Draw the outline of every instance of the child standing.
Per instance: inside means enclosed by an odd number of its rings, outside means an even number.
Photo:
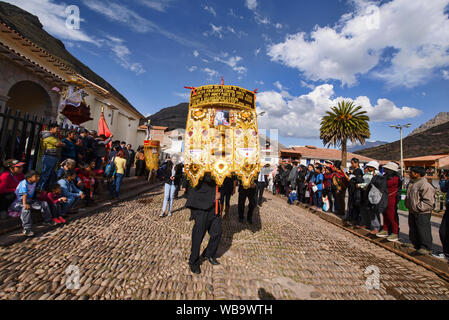
[[[21,212],[20,218],[22,219],[23,233],[25,236],[30,237],[34,235],[33,231],[31,230],[32,226],[31,209],[38,210],[42,213],[44,220],[44,224],[52,227],[56,223],[52,221],[52,217],[50,209],[48,205],[45,201],[39,201],[34,199],[36,190],[36,185],[39,180],[39,174],[34,171],[30,171],[25,175],[25,179],[20,182],[17,187],[15,192],[16,196],[16,199],[10,207],[9,211]]]
[[[46,191],[41,192],[40,197],[40,201],[45,201],[48,205],[52,214],[54,222],[58,224],[62,223],[66,223],[66,221],[62,215],[62,204],[67,202],[67,198],[61,196],[61,186],[58,184],[54,184],[50,186],[50,192],[44,192]]]

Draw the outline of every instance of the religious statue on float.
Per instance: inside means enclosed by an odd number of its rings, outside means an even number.
[[[88,94],[84,89],[84,85],[79,79],[73,78],[67,81],[68,86],[62,93],[61,114],[64,116],[74,124],[78,126],[87,121],[92,120],[90,113],[90,106],[87,105],[85,98]]]
[[[226,177],[237,176],[245,188],[248,188],[257,176],[260,169],[260,151],[257,118],[255,103],[255,91],[249,91],[238,86],[223,85],[208,85],[195,88],[191,87],[185,87],[191,90],[185,140],[184,162],[186,176],[194,188],[207,171],[219,186],[222,185]]]
[[[147,124],[146,137],[144,141],[144,152],[146,167],[150,174],[149,175],[148,180],[155,181],[157,171],[159,167],[160,141],[156,140],[151,140],[151,130],[152,126],[151,124],[151,120],[148,120]]]

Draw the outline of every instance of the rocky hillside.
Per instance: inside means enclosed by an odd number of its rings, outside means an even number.
[[[368,141],[363,145],[357,144],[348,148],[348,152],[355,153],[353,152],[359,151],[365,149],[377,147],[386,144],[388,144],[388,142],[382,141]]]
[[[159,126],[163,126],[168,127],[168,130],[172,130],[174,129],[181,128],[185,129],[187,120],[188,110],[188,103],[181,103],[176,106],[164,108],[155,114],[148,116],[146,120],[150,119],[152,125]]]
[[[409,136],[411,136],[417,134],[434,127],[445,123],[449,121],[449,112],[440,112],[439,114],[432,119],[423,124],[410,133]]]
[[[433,127],[422,132],[411,135],[403,139],[404,157],[407,158],[428,155],[449,154],[449,121],[440,125]],[[400,160],[400,142],[397,141],[392,143],[387,144],[377,147],[362,150],[355,152],[358,154],[379,160]]]

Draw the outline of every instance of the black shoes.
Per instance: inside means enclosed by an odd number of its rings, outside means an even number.
[[[207,256],[207,260],[213,265],[220,265],[220,264],[217,260],[216,258],[208,257]]]
[[[195,274],[200,274],[201,272],[201,270],[199,264],[194,264],[192,265],[191,263],[190,268],[191,272]]]
[[[208,257],[203,254],[201,256],[201,261],[207,260],[213,265],[220,265],[220,264],[217,259],[212,257]]]

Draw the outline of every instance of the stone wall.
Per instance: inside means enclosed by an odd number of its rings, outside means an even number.
[[[37,115],[49,118],[56,119],[58,106],[60,99],[60,95],[52,90],[52,85],[36,75],[32,72],[25,69],[19,66],[11,60],[3,57],[4,58],[0,58],[0,106],[4,107],[10,97],[8,95],[12,87],[16,84],[22,81],[30,81],[40,86],[48,94],[49,102],[45,109],[41,112],[36,112]],[[22,93],[26,96],[26,91]]]

